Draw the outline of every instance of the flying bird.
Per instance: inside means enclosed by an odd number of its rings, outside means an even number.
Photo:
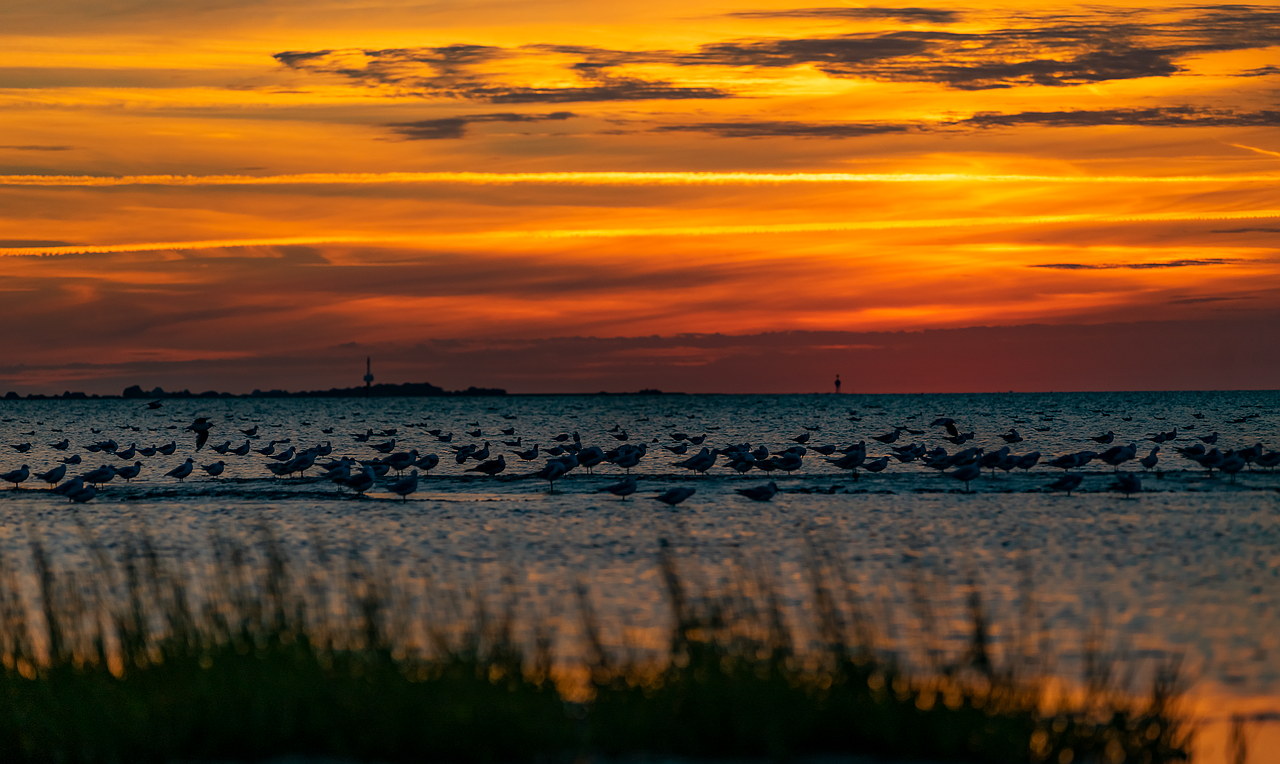
[[[199,451],[205,444],[209,437],[209,431],[213,425],[207,417],[199,417],[184,429],[195,433],[197,438],[195,450]]]

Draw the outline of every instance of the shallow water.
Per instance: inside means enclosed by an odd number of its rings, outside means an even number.
[[[649,396],[167,401],[155,412],[133,401],[2,401],[0,409],[0,473],[27,464],[41,472],[73,452],[85,458],[68,476],[122,460],[84,451],[87,444],[113,437],[122,448],[178,442],[176,454],[143,459],[143,473],[128,486],[113,480],[90,504],[74,506],[29,481],[1,499],[3,553],[15,560],[35,532],[67,565],[91,566],[74,515],[108,546],[144,528],[163,553],[194,567],[205,563],[210,533],[252,539],[264,520],[299,561],[350,549],[381,561],[414,597],[425,597],[426,585],[482,589],[497,598],[516,590],[521,616],[555,626],[564,657],[580,649],[574,586],[586,585],[612,647],[642,650],[662,646],[669,617],[656,564],[658,538],[670,540],[686,573],[711,591],[749,575],[763,575],[781,590],[789,620],[801,635],[808,628],[806,560],[812,545],[836,551],[849,575],[853,600],[873,617],[881,646],[922,663],[931,645],[958,652],[970,634],[965,614],[966,583],[973,581],[994,619],[996,646],[1009,651],[1022,638],[1038,646],[1062,676],[1078,676],[1083,646],[1095,632],[1130,665],[1147,666],[1179,656],[1204,714],[1221,717],[1233,707],[1280,711],[1280,474],[1247,469],[1232,480],[1207,473],[1172,450],[1216,431],[1221,449],[1277,443],[1280,395],[1272,392],[854,396]],[[721,464],[702,477],[672,464],[684,458],[659,450],[674,431],[703,436],[712,448],[747,442],[779,450],[807,432],[810,445],[867,442],[870,458],[890,451],[872,438],[906,426],[898,444],[997,449],[1011,426],[1025,438],[1014,453],[1106,450],[1088,438],[1115,430],[1117,444],[1137,442],[1144,456],[1149,435],[1178,429],[1178,440],[1163,445],[1158,465],[1132,500],[1110,490],[1114,470],[1094,461],[1073,496],[1046,490],[1062,472],[1042,464],[1027,472],[981,476],[968,487],[913,462],[855,478],[810,452],[798,472],[738,475]],[[407,503],[387,492],[384,480],[364,498],[316,478],[274,479],[263,455],[217,456],[208,448],[227,440],[239,446],[252,426],[260,428],[253,448],[287,437],[299,449],[329,441],[333,458],[379,456],[351,434],[396,429],[397,451],[413,448],[442,458]],[[623,473],[609,464],[548,485],[531,477],[546,461],[522,462],[501,442],[520,437],[523,449],[577,431],[586,445],[616,448],[615,426],[651,450],[635,471],[641,489],[626,502],[598,491]],[[508,458],[508,470],[495,479],[467,473],[448,446],[485,442]],[[224,477],[212,480],[199,471],[182,483],[163,475],[190,455],[200,464],[227,461]],[[752,502],[735,491],[773,479],[782,491],[770,503]],[[944,442],[935,417],[950,417],[975,439],[960,446]],[[208,446],[197,454],[187,425],[197,415],[215,422]],[[696,495],[672,509],[649,498],[674,485],[696,487]],[[455,434],[450,445],[425,432],[437,428]],[[63,453],[48,446],[66,437],[73,446]],[[2,444],[32,443],[25,455]]]

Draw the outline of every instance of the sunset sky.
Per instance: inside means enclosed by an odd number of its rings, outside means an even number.
[[[1246,388],[1280,388],[1280,11],[1275,6],[936,2],[904,6],[794,0],[447,0],[6,0],[0,9],[0,391],[118,393],[125,385],[239,392],[359,385],[369,355],[379,382],[491,386],[524,393],[659,389],[695,392],[825,392],[839,372],[846,392]]]

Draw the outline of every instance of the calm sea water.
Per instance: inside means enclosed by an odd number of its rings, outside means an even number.
[[[968,581],[979,589],[996,624],[995,640],[1006,649],[1029,633],[1065,677],[1078,673],[1082,646],[1096,633],[1132,666],[1178,657],[1210,715],[1238,701],[1239,707],[1280,709],[1280,474],[1252,468],[1229,480],[1177,455],[1173,449],[1218,432],[1217,447],[1280,446],[1280,393],[1270,392],[859,396],[547,396],[480,398],[167,401],[156,411],[132,401],[0,401],[0,473],[26,465],[39,472],[78,452],[85,461],[67,475],[142,460],[143,473],[128,486],[113,480],[91,503],[73,506],[34,479],[0,494],[0,551],[18,560],[35,533],[68,565],[91,567],[75,517],[109,546],[142,529],[172,558],[198,568],[206,558],[211,533],[252,539],[264,522],[300,561],[346,549],[380,561],[414,596],[443,587],[518,595],[519,616],[555,626],[562,656],[579,650],[574,586],[586,585],[613,647],[643,650],[663,644],[669,617],[655,562],[658,539],[668,539],[692,580],[713,591],[747,575],[763,575],[780,588],[793,627],[805,634],[809,598],[804,559],[814,545],[836,552],[848,572],[852,600],[873,615],[881,645],[917,662],[931,643],[959,651],[969,633],[963,604]],[[906,427],[897,444],[998,449],[1011,426],[1025,438],[1012,452],[1041,451],[1045,459],[1029,472],[986,474],[965,486],[915,462],[854,478],[811,451],[797,472],[737,475],[721,462],[703,477],[673,465],[682,459],[661,449],[674,431],[703,437],[710,448],[746,443],[779,451],[807,432],[810,445],[867,443],[870,458],[891,452],[873,438]],[[272,478],[264,455],[218,456],[209,447],[228,441],[238,447],[255,426],[253,448],[332,445],[331,459],[378,457],[370,445],[396,439],[396,449],[440,454],[441,460],[407,502],[387,492],[384,479],[365,498],[318,478]],[[625,502],[599,490],[624,472],[610,464],[557,481],[555,493],[533,475],[548,457],[526,464],[511,453],[578,432],[583,444],[616,449],[621,434],[650,451],[634,471],[641,489]],[[1063,472],[1043,463],[1058,454],[1106,449],[1089,439],[1113,430],[1116,444],[1136,442],[1143,457],[1153,444],[1144,439],[1177,429],[1178,439],[1162,445],[1159,462],[1132,500],[1110,489],[1115,471],[1095,460],[1071,497],[1045,488]],[[450,446],[487,443],[509,466],[496,479],[466,472]],[[178,443],[174,455],[123,460],[84,447],[111,438],[124,448]],[[228,463],[221,479],[197,473],[182,483],[163,475],[192,455],[198,464]],[[207,447],[195,454],[193,434],[182,429],[198,415],[215,423]],[[749,501],[736,491],[773,480],[782,491],[768,503]],[[937,417],[950,417],[975,439],[960,446],[946,442]],[[696,494],[674,509],[651,498],[678,485],[695,487]],[[932,632],[917,602],[931,602]],[[455,435],[451,444],[427,433],[431,428]],[[49,446],[65,438],[72,445],[64,452]],[[374,430],[368,445],[351,436]],[[27,454],[8,446],[30,442]]]

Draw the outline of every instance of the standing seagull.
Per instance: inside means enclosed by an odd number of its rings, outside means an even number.
[[[38,474],[37,477],[43,481],[51,484],[55,487],[62,480],[66,473],[67,465],[63,464],[56,467],[46,472]]]
[[[778,491],[778,489],[775,482],[771,481],[765,485],[736,490],[737,493],[755,501],[770,501]]]
[[[103,465],[81,476],[82,481],[93,485],[104,484],[111,481],[117,476],[118,472],[115,468],[109,465]]]
[[[495,476],[504,471],[506,467],[504,456],[500,454],[495,460],[485,461],[478,465],[467,469],[466,472],[478,472],[490,476]]]
[[[64,494],[74,502],[79,503],[84,503],[93,499],[97,493],[96,488],[92,485],[85,486],[82,484],[77,488]]]
[[[365,466],[361,472],[355,474],[343,481],[343,484],[356,491],[359,495],[363,495],[367,491],[374,486],[376,479],[373,471],[369,466]]]
[[[637,483],[635,477],[628,475],[624,480],[618,483],[610,485],[600,489],[603,492],[608,492],[625,500],[626,497],[636,492],[637,488]]]
[[[653,498],[670,506],[674,507],[690,497],[696,493],[696,489],[691,487],[681,487],[671,489]]]
[[[30,475],[30,471],[28,465],[24,464],[19,469],[0,475],[0,479],[13,483],[13,487],[17,489],[19,484],[27,480]]]
[[[1066,491],[1069,496],[1081,484],[1083,477],[1078,474],[1067,473],[1048,486],[1049,489],[1056,491]]]
[[[115,475],[128,482],[139,475],[143,464],[139,461],[135,461],[133,465],[128,465],[115,470]]]
[[[1161,450],[1159,446],[1154,446],[1148,456],[1144,457],[1140,460],[1140,463],[1147,471],[1155,467],[1158,461],[1158,452]]]
[[[564,475],[567,470],[565,463],[558,461],[551,461],[535,476],[541,479],[547,480],[550,484],[550,492],[554,494],[554,481]]]
[[[1130,498],[1132,493],[1142,493],[1141,479],[1139,475],[1132,473],[1124,473],[1117,475],[1116,482],[1111,485],[1111,489],[1124,493],[1126,499]]]
[[[166,473],[166,476],[175,477],[181,482],[194,471],[194,460],[188,457],[184,463]]]
[[[401,478],[389,485],[389,490],[394,493],[401,496],[403,501],[407,501],[408,495],[417,491],[418,483],[418,472],[416,469],[411,471],[409,476]]]
[[[965,485],[965,493],[970,492],[969,483],[981,475],[981,467],[978,462],[974,462],[956,469],[949,473],[945,473],[951,478],[963,481]]]

